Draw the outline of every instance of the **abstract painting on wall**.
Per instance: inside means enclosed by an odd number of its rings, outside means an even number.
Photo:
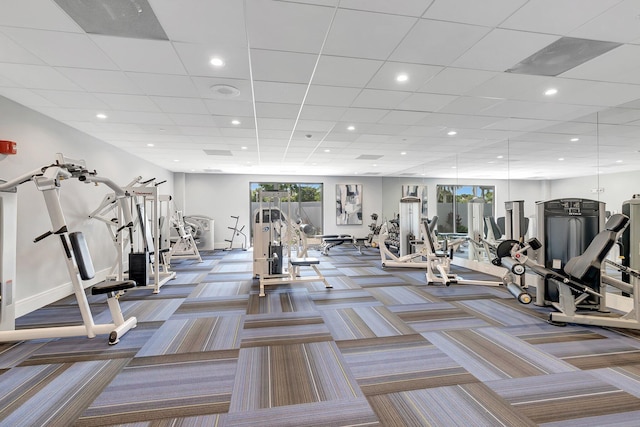
[[[362,202],[362,192],[363,188],[362,184],[336,184],[336,225],[363,225]]]

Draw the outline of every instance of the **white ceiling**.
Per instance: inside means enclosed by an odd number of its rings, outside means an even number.
[[[544,179],[640,170],[640,1],[636,0],[206,0],[148,0],[169,40],[146,40],[85,33],[53,0],[4,1],[0,13],[0,95],[173,171],[305,175],[353,175]],[[509,68],[564,36],[622,43],[619,47],[554,77],[506,73]],[[211,88],[230,85],[240,92],[234,97],[225,97]],[[225,67],[213,67],[208,61],[215,56],[225,59]],[[554,97],[543,94],[551,86],[559,91]],[[408,75],[406,82],[395,81],[400,72]],[[204,150],[213,150],[221,155],[207,155]]]

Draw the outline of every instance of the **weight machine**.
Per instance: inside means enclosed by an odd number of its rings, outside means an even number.
[[[84,236],[78,232],[69,232],[64,216],[59,195],[62,180],[74,178],[87,183],[104,184],[115,191],[117,203],[121,205],[126,213],[128,199],[117,185],[110,180],[87,170],[84,161],[68,159],[57,153],[56,162],[25,174],[13,180],[0,184],[0,195],[2,195],[2,253],[2,306],[0,342],[79,336],[86,335],[89,339],[101,334],[109,334],[109,344],[116,344],[123,335],[138,324],[135,316],[124,320],[118,300],[120,293],[136,286],[134,281],[106,281],[93,285],[91,291],[93,295],[105,294],[113,322],[106,324],[95,324],[83,285],[83,281],[93,279],[95,274]],[[13,300],[16,283],[12,276],[15,272],[15,195],[7,192],[16,189],[20,184],[33,181],[37,189],[42,192],[53,229],[35,238],[34,243],[53,235],[59,237],[66,262],[67,268],[81,315],[84,324],[75,326],[46,327],[15,330],[15,311]],[[124,220],[125,227],[131,227],[132,221],[130,217]],[[13,257],[5,251],[13,247]]]
[[[326,288],[332,288],[318,269],[319,262],[317,258],[307,257],[306,248],[306,236],[302,229],[302,225],[291,221],[290,191],[274,191],[258,190],[259,208],[254,214],[254,246],[254,254],[253,269],[254,277],[259,278],[259,297],[265,296],[264,288],[268,285],[287,284],[306,282],[323,282]],[[311,267],[315,272],[316,276],[301,276],[300,267]],[[287,199],[289,212],[286,216],[282,211],[282,199]],[[295,247],[295,252],[291,249]]]
[[[225,241],[229,243],[229,247],[224,249],[226,251],[231,251],[233,248],[233,242],[236,237],[242,235],[243,237],[242,250],[245,251],[247,250],[247,235],[243,232],[244,228],[244,225],[238,229],[239,216],[231,216],[231,218],[236,219],[234,227],[227,227],[228,229],[233,230],[233,233],[231,239],[225,239]]]
[[[171,239],[171,245],[169,250],[163,253],[164,261],[165,265],[170,266],[172,259],[194,259],[201,263],[202,259],[191,231],[187,231],[185,222],[182,211],[177,210],[173,210],[170,219],[172,229],[175,230],[177,237]]]
[[[424,244],[424,236],[420,237],[424,231],[421,228],[421,200],[416,197],[405,197],[400,200],[399,209],[400,214],[397,221],[385,222],[381,227],[379,233],[379,245],[382,267],[419,268],[426,268],[428,265],[423,248]],[[397,255],[392,252],[392,248],[397,249]],[[389,222],[393,224],[393,228],[390,230]]]

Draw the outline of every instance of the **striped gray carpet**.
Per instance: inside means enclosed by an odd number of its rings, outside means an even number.
[[[101,425],[152,426],[631,426],[640,425],[640,333],[572,325],[560,329],[544,322],[548,309],[518,305],[502,288],[475,286],[426,286],[423,270],[381,269],[378,252],[368,249],[361,255],[354,250],[336,247],[328,257],[312,252],[321,259],[320,269],[334,289],[326,289],[322,282],[269,286],[263,298],[258,297],[258,287],[252,276],[252,253],[240,251],[205,253],[201,264],[189,260],[175,263],[177,278],[162,287],[159,295],[147,290],[133,290],[121,298],[123,312],[137,317],[140,323],[115,346],[107,346],[105,336],[89,339],[81,337],[0,344],[0,426],[97,426]],[[80,318],[73,298],[67,298],[19,319],[18,326],[73,324]],[[96,321],[108,320],[104,297],[90,297]],[[465,278],[487,278],[464,270]]]

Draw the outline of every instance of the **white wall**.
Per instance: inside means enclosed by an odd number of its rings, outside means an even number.
[[[606,209],[612,212],[621,212],[621,207],[623,202],[632,198],[633,195],[640,193],[640,171],[611,174],[604,174],[600,175],[599,179],[595,176],[584,177],[556,180],[551,182],[551,195],[550,199],[555,199],[569,197],[589,199],[602,201],[606,203]],[[595,193],[591,191],[599,187],[605,191],[601,193]]]
[[[168,180],[161,188],[162,194],[170,194],[173,190],[172,173],[122,151],[112,146],[4,98],[0,96],[0,139],[11,140],[18,143],[18,154],[4,159],[0,164],[0,179],[9,180],[40,167],[54,162],[56,153],[60,152],[68,157],[86,160],[89,169],[95,169],[100,175],[110,178],[118,184],[125,185],[137,175]],[[59,240],[51,236],[35,245],[33,238],[51,229],[51,227],[42,196],[32,183],[25,183],[18,188],[17,261],[16,291],[17,311],[20,315],[52,302],[70,292],[69,278]],[[98,206],[104,195],[109,192],[108,187],[83,184],[75,180],[62,181],[61,192],[61,202],[70,231],[85,231],[96,270],[100,271],[110,267],[115,259],[115,252],[105,226],[97,221],[88,219],[87,215]]]
[[[250,192],[250,182],[274,182],[323,183],[324,234],[351,234],[357,237],[365,237],[369,232],[370,215],[375,212],[380,214],[382,206],[382,179],[378,177],[334,177],[298,176],[242,175],[200,174],[186,174],[185,181],[185,215],[204,215],[214,218],[214,235],[216,248],[223,248],[229,244],[223,240],[231,238],[231,232],[227,227],[235,225],[231,215],[240,217],[239,227],[245,225],[245,230],[249,230]],[[336,225],[335,213],[336,209],[336,198],[335,187],[339,184],[363,184],[363,190],[362,200],[363,206],[363,222],[362,226],[348,225]]]

